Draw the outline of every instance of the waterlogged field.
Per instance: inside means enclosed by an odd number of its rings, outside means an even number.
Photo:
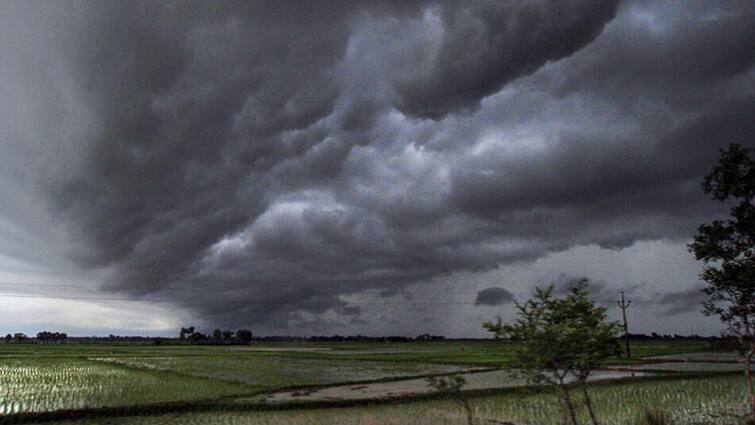
[[[244,386],[227,382],[202,379],[164,373],[151,373],[82,359],[50,358],[10,359],[0,359],[0,414],[100,407],[127,406],[142,404],[214,398],[250,392]]]
[[[5,416],[22,413],[109,407],[134,407],[164,403],[212,401],[234,396],[249,396],[259,392],[295,387],[391,379],[459,371],[463,366],[403,361],[394,362],[384,361],[350,360],[352,356],[296,351],[256,351],[258,347],[173,346],[85,345],[27,345],[1,344],[0,349],[0,415]],[[292,347],[282,346],[270,350],[285,350]]]
[[[34,345],[0,344],[0,423],[30,420],[18,415],[39,412],[61,421],[70,417],[64,410],[80,410],[76,415],[88,415],[92,418],[80,424],[333,424],[464,424],[463,416],[453,402],[436,398],[423,400],[402,398],[401,403],[356,407],[305,409],[303,405],[290,406],[284,411],[264,411],[256,394],[292,388],[392,380],[452,372],[480,366],[506,366],[512,346],[498,342],[450,341],[400,344],[322,343],[232,346],[88,345],[84,344]],[[648,407],[668,410],[675,416],[679,425],[726,424],[724,418],[697,420],[713,412],[733,412],[743,408],[741,378],[737,373],[694,379],[678,377],[594,385],[596,403],[606,425],[633,425],[635,417]],[[478,418],[510,419],[517,424],[555,425],[561,422],[558,400],[552,394],[509,390],[496,396],[473,397],[472,402]],[[681,342],[647,342],[634,344],[635,359],[613,359],[619,366],[638,362],[644,357],[705,351],[704,342],[685,341]],[[94,408],[118,408],[119,417],[106,417],[112,410],[97,412]]]
[[[687,379],[645,380],[631,383],[594,385],[591,389],[597,413],[603,425],[636,425],[643,411],[648,408],[663,410],[671,414],[673,425],[731,425],[737,423],[726,414],[741,413],[746,408],[742,395],[744,390],[741,377],[732,374],[713,377]],[[256,411],[252,412],[236,411],[163,415],[148,417],[94,419],[75,423],[83,425],[111,424],[116,425],[147,425],[170,424],[205,425],[219,424],[228,425],[326,425],[333,424],[356,425],[465,425],[466,420],[456,404],[448,400],[426,400],[407,403],[361,407],[273,412]],[[519,390],[495,395],[470,398],[478,423],[495,423],[487,420],[509,421],[519,425],[560,425],[564,422],[558,398],[553,393]],[[581,411],[580,416],[582,423],[589,423],[585,412]],[[70,425],[75,422],[63,422]]]
[[[351,358],[363,360],[452,364],[471,365],[497,367],[504,366],[511,360],[512,346],[508,343],[500,341],[448,341],[444,342],[408,343],[391,344],[388,346],[380,344],[344,344],[332,343],[322,346],[333,350],[320,353],[317,355],[335,358],[339,352],[347,352]],[[612,359],[612,363],[637,363],[648,357],[666,355],[675,355],[700,352],[708,350],[708,343],[701,341],[648,341],[633,341],[632,348],[633,357],[629,359],[619,357]],[[387,346],[391,352],[385,352]]]
[[[96,360],[143,370],[169,371],[192,376],[243,383],[256,390],[270,390],[299,386],[325,385],[348,382],[359,382],[415,376],[459,372],[463,367],[445,365],[402,362],[357,361],[346,359],[321,359],[290,356],[257,355],[244,353],[221,355],[152,357],[97,358]]]

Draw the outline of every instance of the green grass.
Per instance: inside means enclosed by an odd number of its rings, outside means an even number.
[[[634,363],[640,361],[644,358],[656,356],[676,354],[682,354],[709,351],[709,343],[702,341],[631,341],[631,349],[632,359],[616,358],[611,359],[611,363]]]

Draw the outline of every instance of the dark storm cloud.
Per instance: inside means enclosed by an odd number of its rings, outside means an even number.
[[[494,306],[503,304],[514,300],[513,294],[504,288],[496,287],[491,287],[479,291],[475,300],[475,305],[481,305]]]
[[[565,74],[554,80],[554,89],[560,96],[575,90],[588,89],[620,97],[619,102],[639,100],[648,96],[655,98],[672,94],[666,101],[686,103],[694,99],[703,100],[710,91],[718,91],[722,88],[714,84],[749,71],[755,61],[753,39],[755,32],[752,22],[755,17],[755,11],[748,7],[730,7],[732,3],[692,1],[682,8],[669,4],[646,2],[634,2],[622,5],[624,18],[613,22],[615,29],[597,41],[595,47],[601,50],[601,55],[592,55],[588,53]],[[638,24],[646,27],[637,32]],[[694,86],[698,90],[686,90]]]
[[[568,295],[572,289],[578,284],[584,282],[592,300],[602,306],[607,307],[614,307],[619,298],[621,290],[628,296],[642,293],[643,289],[647,287],[647,283],[624,284],[619,277],[613,281],[609,282],[601,280],[592,279],[588,277],[575,277],[562,274],[558,279],[551,283],[554,289],[554,296],[561,297]]]
[[[618,1],[518,2],[479,1],[456,4],[450,7],[442,7],[441,16],[445,29],[438,51],[419,75],[398,82],[399,97],[398,108],[404,113],[418,117],[439,119],[451,112],[468,112],[477,108],[481,99],[499,91],[506,83],[534,72],[548,62],[569,56],[596,38],[615,15]]]
[[[561,275],[557,281],[551,283],[554,289],[554,294],[557,296],[564,296],[570,293],[572,289],[582,282],[585,282],[589,291],[593,294],[601,293],[607,289],[607,285],[603,282],[599,281],[593,281],[586,277],[573,277],[565,275]]]
[[[342,298],[367,290],[395,294],[409,285],[462,271],[482,271],[588,243],[620,248],[641,239],[685,238],[718,208],[700,193],[699,181],[720,147],[731,142],[753,143],[754,115],[752,5],[737,2],[738,11],[709,3],[661,4],[657,3],[573,2],[439,2],[111,3],[82,2],[45,6],[51,22],[37,31],[55,33],[66,58],[60,66],[75,106],[63,109],[60,127],[84,127],[71,144],[77,163],[48,152],[50,162],[66,165],[42,179],[52,212],[71,228],[71,257],[107,276],[106,289],[123,296],[145,299],[170,299],[218,325],[256,324],[261,331],[285,332],[293,322],[309,329],[327,329],[319,320],[359,321],[364,310]]]
[[[682,313],[697,312],[701,312],[703,309],[703,302],[707,300],[707,297],[702,290],[702,287],[697,287],[688,290],[670,293],[662,296],[657,299],[657,302],[661,304],[666,304],[670,306],[662,312],[667,316],[671,316]]]

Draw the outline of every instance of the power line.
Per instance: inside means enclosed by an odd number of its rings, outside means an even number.
[[[316,288],[317,293],[336,293],[348,295],[369,294],[390,294],[394,292],[390,290],[368,289],[361,290],[357,289],[349,290],[345,289]],[[395,292],[396,295],[418,295],[425,294],[448,295],[461,295],[476,294],[480,291],[473,290],[467,291],[447,291],[425,290],[419,291],[407,291]],[[45,288],[67,289],[71,288],[100,289],[100,287],[88,285],[53,285],[55,284],[43,285],[7,284],[0,281],[0,286],[10,286],[34,288],[38,287]],[[186,290],[186,288],[161,288],[160,291],[181,290]],[[144,286],[129,286],[130,289],[146,288]],[[201,289],[216,289],[213,287],[205,287]],[[195,287],[194,289],[199,289]]]
[[[99,287],[95,285],[79,284],[60,284],[38,283],[32,283],[10,282],[6,282],[0,281],[0,285],[14,286],[35,287],[42,287],[65,288],[89,288],[94,289]]]
[[[0,281],[0,285],[28,287],[42,287],[59,288],[63,289],[68,288],[78,288],[99,289],[100,287],[96,285],[78,284],[60,284],[36,283],[4,282]],[[477,294],[480,290],[465,290],[443,291],[429,290],[421,290],[403,291],[402,293],[414,294],[415,293],[451,294]],[[368,289],[354,290],[359,293],[377,293],[382,294],[387,292],[391,292],[394,288],[386,289]],[[317,288],[317,292],[337,292],[341,293],[347,291],[341,288]],[[153,285],[129,285],[129,288],[148,288]],[[206,288],[212,288],[211,285]]]
[[[102,297],[91,297],[60,295],[0,293],[0,298],[6,297],[13,298],[41,298],[92,301],[131,302],[179,303],[193,302],[204,304],[218,303],[227,304],[234,304],[233,302],[225,299],[184,299],[132,298]],[[400,305],[404,306],[425,305],[481,305],[478,303],[473,302],[455,301],[442,302],[432,301],[392,301],[368,302],[350,301],[342,300],[344,303],[354,305]],[[332,300],[317,301],[281,302],[266,301],[262,302],[250,301],[242,303],[248,305],[329,305],[334,304]],[[653,305],[675,305],[688,306],[697,305],[700,303],[686,302],[677,302],[642,300],[635,300],[634,303]],[[608,304],[616,301],[596,301],[595,304]],[[506,300],[500,304],[513,304],[514,300]]]
[[[35,288],[34,287],[65,289],[70,288],[103,289],[99,286],[83,284],[61,284],[39,283],[28,283],[0,281],[0,285]],[[319,293],[337,293],[345,295],[373,294],[384,294],[393,292],[394,288],[382,289],[362,289],[354,288],[350,289],[338,288],[316,288],[308,287],[307,289],[313,289]],[[445,295],[458,295],[477,294],[482,290],[464,290],[442,291],[431,289],[425,289],[423,290],[410,290],[395,292],[395,295],[420,295],[424,294]],[[643,300],[638,300],[637,303],[651,304],[692,305],[700,304],[697,302],[686,302],[678,303],[663,301]],[[129,285],[129,289],[149,288],[151,285]],[[180,290],[184,290],[187,288],[174,288],[176,287],[160,288],[161,291]],[[616,301],[615,300],[599,300],[595,303],[605,304],[612,303]],[[517,293],[511,295],[528,297],[533,294]],[[214,289],[214,286],[207,286],[203,289]],[[513,300],[505,300],[504,303],[513,303]],[[132,299],[116,299],[119,300],[128,301]],[[191,289],[199,289],[195,287]],[[56,296],[49,296],[53,298]]]

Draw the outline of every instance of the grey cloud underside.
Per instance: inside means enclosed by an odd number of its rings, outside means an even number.
[[[454,272],[488,270],[501,264],[529,260],[579,244],[621,247],[640,239],[687,238],[698,224],[719,211],[700,194],[699,181],[721,147],[732,142],[752,144],[755,116],[753,5],[737,2],[738,12],[715,3],[655,4],[654,3],[562,2],[273,3],[81,3],[49,13],[59,15],[70,60],[67,64],[79,101],[90,114],[90,130],[77,142],[84,164],[44,180],[52,211],[75,229],[72,255],[81,264],[111,273],[105,288],[125,296],[174,300],[219,325],[255,324],[263,329],[279,332],[294,315],[334,311],[356,321],[362,310],[340,296],[374,289],[393,294],[412,284]]]
[[[439,119],[451,112],[471,111],[478,107],[481,99],[497,92],[508,82],[532,73],[549,61],[553,61],[569,56],[586,45],[599,35],[607,22],[612,21],[619,1],[587,1],[564,2],[465,2],[442,8],[441,17],[445,25],[438,51],[418,73],[400,81],[398,86],[399,100],[398,108],[403,112],[418,117]]]
[[[475,300],[475,305],[497,306],[514,300],[513,294],[504,288],[496,287],[491,287],[479,291]]]
[[[703,310],[702,304],[708,298],[700,288],[694,288],[694,289],[666,294],[659,298],[659,302],[669,304],[669,306],[663,313],[665,316],[672,316],[680,313],[697,312],[702,312]]]

